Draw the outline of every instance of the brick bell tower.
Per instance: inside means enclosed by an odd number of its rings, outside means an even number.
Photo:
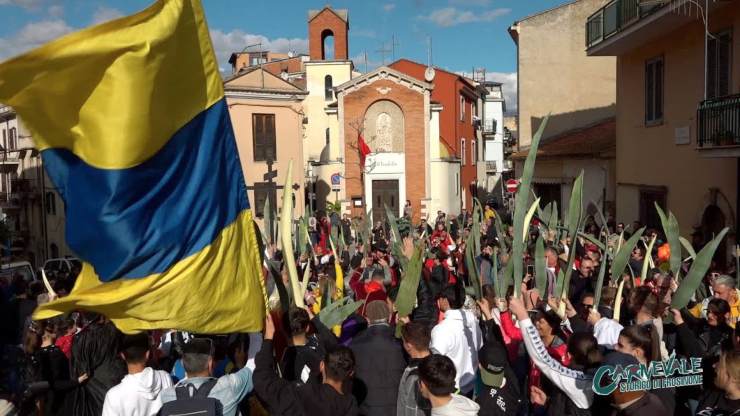
[[[308,25],[309,25],[309,53],[311,61],[321,61],[326,60],[330,52],[326,50],[327,46],[327,39],[333,36],[334,51],[333,60],[344,61],[348,60],[348,36],[349,26],[348,11],[345,9],[333,9],[328,5],[320,10],[313,10],[309,11]]]

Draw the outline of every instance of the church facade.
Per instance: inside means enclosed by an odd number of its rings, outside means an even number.
[[[431,99],[435,86],[432,68],[421,79],[384,66],[366,74],[355,71],[349,56],[348,34],[349,18],[347,10],[336,10],[328,7],[308,12],[309,54],[266,61],[270,55],[261,50],[259,67],[243,65],[245,61],[255,61],[254,57],[232,56],[235,74],[226,82],[227,90],[240,105],[230,107],[242,159],[255,160],[255,140],[263,140],[264,134],[254,128],[254,112],[245,107],[251,98],[261,117],[272,112],[263,100],[268,95],[278,93],[283,102],[274,109],[285,113],[280,122],[289,124],[273,129],[277,175],[282,185],[288,158],[293,159],[295,187],[312,210],[333,210],[359,217],[370,211],[375,219],[384,218],[386,205],[401,216],[407,200],[411,203],[413,220],[417,222],[423,218],[435,219],[438,210],[457,215],[461,209],[461,164],[458,156],[450,153],[444,143],[440,142],[440,117],[443,107]],[[246,177],[252,188],[275,193],[260,196],[260,200],[278,200],[278,190],[273,186],[261,183],[260,165],[255,168],[245,167]],[[359,144],[361,136],[371,150],[362,166]],[[247,84],[252,96],[246,97],[243,90]],[[300,143],[295,142],[298,132],[302,135]]]

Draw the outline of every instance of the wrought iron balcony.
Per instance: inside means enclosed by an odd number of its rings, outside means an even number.
[[[713,148],[735,146],[740,146],[740,94],[706,100],[701,102],[697,111],[697,140],[699,148]]]
[[[613,36],[643,18],[653,13],[665,5],[665,3],[653,2],[645,2],[645,0],[613,0],[597,11],[588,18],[586,24],[586,47],[590,48]]]
[[[11,190],[12,194],[21,198],[27,198],[34,199],[39,196],[38,188],[35,180],[23,178],[16,178],[11,180]]]
[[[491,119],[489,120],[484,120],[483,127],[483,132],[487,134],[495,134],[496,130],[497,124],[495,119]]]

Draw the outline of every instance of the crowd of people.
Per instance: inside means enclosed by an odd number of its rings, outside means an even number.
[[[610,242],[627,237],[641,225],[609,222],[602,228],[591,218],[583,230],[590,238],[547,238],[544,254],[548,285],[536,287],[534,238],[523,255],[525,275],[520,288],[499,284],[511,257],[498,250],[514,242],[511,218],[498,218],[493,206],[483,208],[480,228],[474,227],[471,213],[450,218],[440,211],[435,219],[412,225],[410,209],[397,222],[402,241],[396,241],[390,220],[375,221],[370,236],[360,232],[359,220],[318,212],[308,222],[308,247],[298,247],[295,258],[288,258],[268,240],[264,252],[264,276],[271,308],[261,334],[198,335],[169,329],[123,336],[104,316],[84,311],[38,323],[29,319],[34,306],[49,299],[41,286],[17,278],[4,284],[2,298],[3,319],[0,415],[263,415],[638,415],[740,415],[740,300],[734,260],[713,262],[702,283],[706,298],[695,296],[685,309],[669,308],[679,282],[662,264],[665,237],[661,230],[649,230],[630,256],[621,290],[608,272],[599,294],[596,279],[603,261],[610,268],[611,260],[592,240],[602,239],[602,229]],[[683,359],[701,359],[702,384],[661,388],[616,389],[606,396],[594,392],[594,379],[600,368],[652,368],[651,363]],[[401,283],[409,277],[403,263],[422,245],[423,263],[412,314],[399,316],[396,306]],[[326,327],[319,312],[330,296],[364,301],[337,327]],[[552,289],[572,250],[576,253],[566,297],[555,297]],[[474,283],[465,256],[468,241],[480,241],[480,254],[474,258],[481,291],[469,290]],[[310,279],[306,293],[292,293],[286,264],[295,261],[299,275]],[[618,371],[597,379],[597,383],[619,383]],[[342,288],[334,287],[339,271],[345,276]],[[643,264],[651,259],[654,266],[642,277]],[[647,242],[653,235],[659,241],[649,253]],[[305,299],[306,308],[295,307],[295,296]],[[334,234],[343,240],[333,246],[329,241]],[[693,240],[697,252],[703,241]]]

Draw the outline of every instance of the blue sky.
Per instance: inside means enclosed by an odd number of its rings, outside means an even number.
[[[292,49],[302,53],[307,50],[307,11],[329,4],[333,7],[350,9],[350,54],[360,72],[366,67],[363,53],[367,52],[369,70],[382,63],[381,49],[390,50],[392,36],[396,39],[395,58],[404,57],[423,62],[427,61],[427,38],[432,37],[434,64],[448,70],[470,72],[473,67],[486,69],[489,79],[504,82],[510,109],[514,104],[516,77],[516,49],[506,30],[516,20],[563,3],[567,0],[336,0],[329,2],[322,0],[202,0],[221,67],[228,69],[227,59],[230,53],[247,45],[260,42],[271,50],[283,52]],[[0,0],[0,59],[4,59],[74,30],[139,10],[150,4],[152,0]],[[385,55],[386,64],[391,62],[391,52]]]

